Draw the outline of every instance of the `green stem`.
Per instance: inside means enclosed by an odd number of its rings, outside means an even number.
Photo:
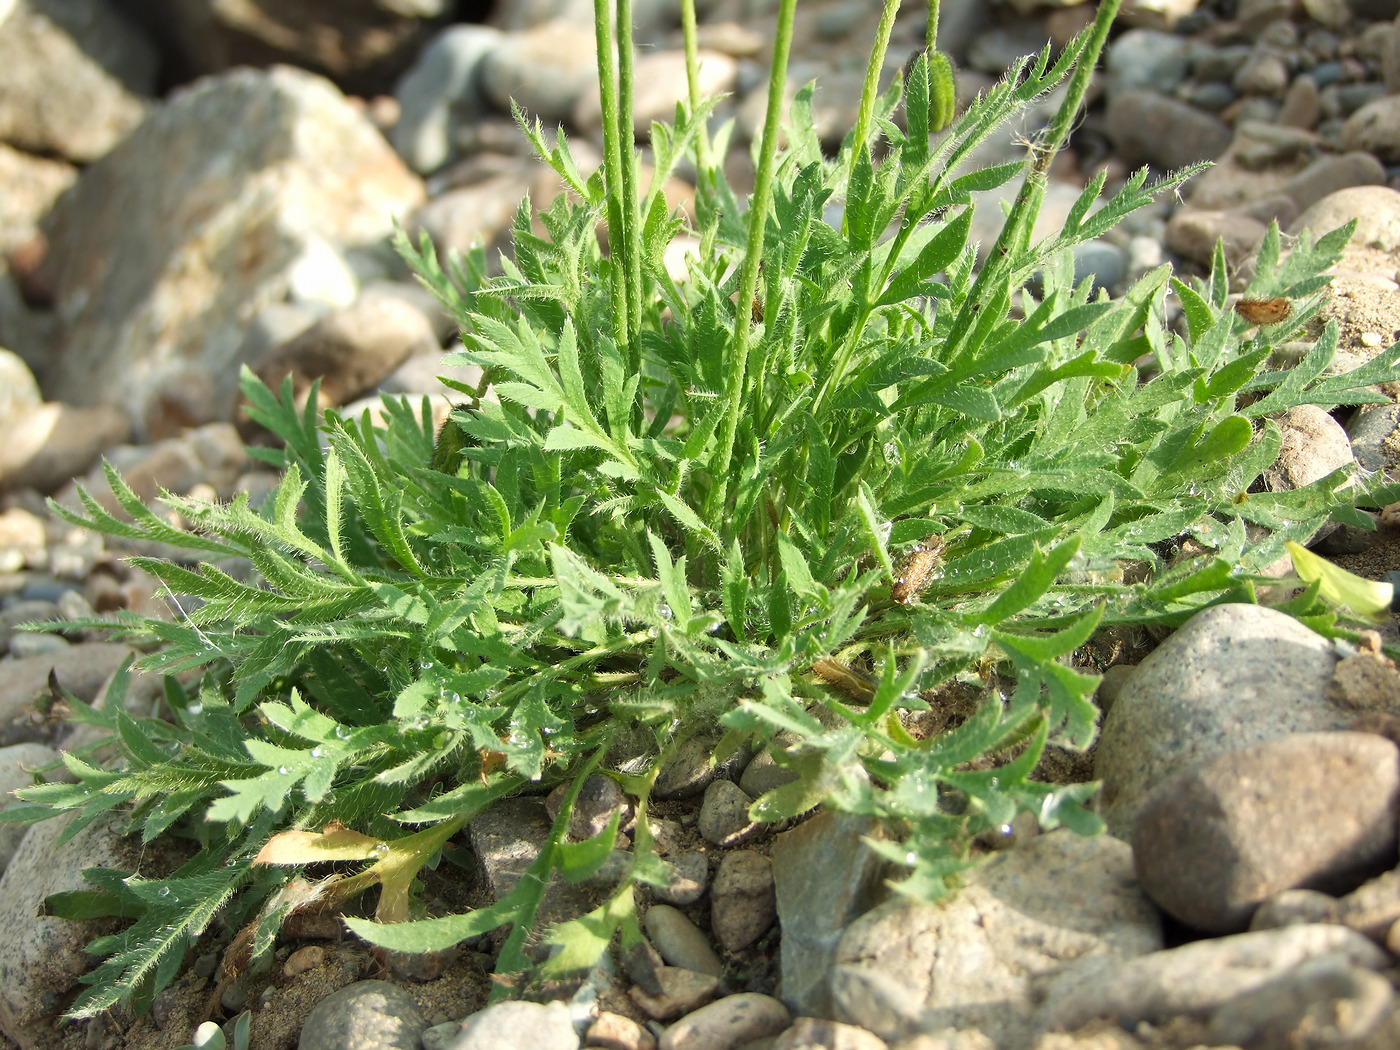
[[[692,114],[697,112],[702,102],[699,79],[698,34],[695,6],[695,0],[682,0],[682,20],[686,61],[688,101]],[[713,167],[713,162],[707,125],[703,123],[696,130],[696,161],[700,179],[706,178]]]
[[[928,15],[926,35],[926,48],[930,55],[937,49],[937,39],[940,10],[940,0],[928,0]]]
[[[757,287],[767,218],[771,203],[782,108],[785,96],[789,52],[791,48],[796,0],[780,0],[768,88],[767,112],[762,136],[754,190],[749,207],[746,243],[737,302],[734,343],[727,370],[726,408],[713,475],[715,482],[706,510],[713,511],[727,500],[728,474],[735,442],[741,405],[746,388],[752,324],[750,307]]]
[[[950,333],[945,364],[962,356],[961,342],[971,328],[971,310],[985,304],[998,285],[1009,277],[1013,261],[1022,255],[1043,202],[1048,172],[1055,156],[1065,145],[1077,119],[1091,79],[1122,0],[1102,0],[1074,67],[1065,97],[1042,142],[1032,144],[1032,157],[1026,177],[999,235]]]
[[[606,201],[610,251],[609,273],[612,292],[612,326],[614,339],[619,347],[627,346],[627,336],[631,329],[623,240],[624,219],[621,195],[622,181],[622,157],[618,97],[608,0],[594,0],[595,35],[604,145],[604,174],[608,190]]]
[[[850,171],[854,171],[856,160],[869,138],[875,105],[879,92],[879,80],[882,72],[895,19],[901,0],[885,0],[884,6],[866,72],[857,119],[851,146]]]
[[[868,140],[875,105],[879,90],[879,82],[895,20],[901,0],[886,0],[867,67],[856,125],[852,138],[847,176],[848,183],[853,175],[857,161]],[[857,323],[852,325],[838,352],[834,367],[828,370],[826,377],[815,398],[812,410],[813,414],[818,413],[835,384],[841,382],[871,312],[868,308]],[[847,223],[843,215],[843,229]]]
[[[1057,112],[1049,131],[1046,144],[1038,148],[1032,171],[1042,179],[1046,176],[1053,158],[1066,144],[1077,120],[1100,56],[1106,44],[1108,33],[1123,0],[1101,0],[1088,41],[1071,77],[1066,99]]]
[[[640,353],[636,345],[640,329],[643,298],[640,237],[641,227],[635,135],[634,98],[632,0],[616,0],[616,28],[619,86],[618,121],[619,141],[622,154],[622,183],[624,219],[623,246],[628,294],[628,347],[633,373],[640,369]]]

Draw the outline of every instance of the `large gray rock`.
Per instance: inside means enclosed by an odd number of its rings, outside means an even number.
[[[480,867],[480,877],[493,899],[499,901],[511,892],[535,861],[548,838],[551,826],[543,801],[537,798],[509,798],[493,803],[467,826],[471,843]],[[590,911],[597,901],[586,887],[570,884],[555,872],[546,889],[535,920],[540,928],[574,919]],[[547,953],[548,947],[536,940],[528,950],[542,958]]]
[[[509,113],[512,102],[526,111],[532,119],[538,117],[548,123],[567,119],[580,97],[596,79],[596,40],[591,27],[560,18],[507,36],[486,58],[482,66],[482,81],[485,92],[499,106]]]
[[[874,820],[845,814],[823,813],[774,838],[771,854],[781,935],[781,998],[797,1016],[827,1016],[830,1011],[828,970],[845,926],[880,902],[887,893],[882,881],[887,864],[865,841],[881,834]]]
[[[1144,890],[1159,906],[1186,924],[1210,934],[1244,931],[1261,902],[1288,889],[1315,889],[1337,894],[1355,890],[1367,877],[1394,866],[1400,817],[1400,753],[1392,742],[1373,733],[1298,733],[1222,755],[1186,769],[1161,784],[1145,801],[1137,817],[1133,839],[1136,867]]]
[[[441,167],[453,156],[456,139],[463,126],[477,118],[486,106],[479,86],[479,68],[482,60],[502,39],[502,33],[489,27],[457,24],[440,33],[423,52],[394,90],[401,107],[400,117],[390,133],[394,146],[414,170],[427,174]]]
[[[397,367],[415,354],[440,352],[441,348],[428,316],[405,299],[382,294],[363,295],[357,303],[329,315],[288,342],[270,351],[255,367],[256,374],[272,389],[279,390],[283,379],[291,376],[296,398],[304,397],[313,380],[322,380],[318,392],[321,407],[343,405],[371,391]]]
[[[1152,90],[1131,89],[1114,94],[1107,112],[1107,128],[1109,136],[1120,155],[1130,166],[1148,162],[1165,170],[1216,158],[1231,143],[1231,131],[1223,121],[1188,104]]]
[[[1332,925],[1299,925],[1205,940],[1127,960],[1088,960],[1068,970],[1050,986],[1036,1022],[1040,1031],[1073,1030],[1106,1018],[1131,1031],[1141,1023],[1158,1025],[1184,1018],[1218,1026],[1229,1037],[1207,1044],[1236,1043],[1259,1046],[1249,1038],[1272,1027],[1271,1020],[1280,1019],[1283,1004],[1275,1002],[1271,1010],[1260,1010],[1259,996],[1287,982],[1296,995],[1301,986],[1313,985],[1313,997],[1374,999],[1366,978],[1320,980],[1320,967],[1332,974],[1380,970],[1388,964],[1386,953],[1356,931]],[[1331,1044],[1282,1042],[1263,1045],[1275,1046]],[[1372,1010],[1371,1023],[1379,1021]]]
[[[419,1050],[420,1035],[428,1024],[413,998],[402,988],[383,980],[363,980],[341,988],[322,999],[306,1018],[298,1043],[298,1050]]]
[[[1161,782],[1177,771],[1229,751],[1296,732],[1346,729],[1356,714],[1328,700],[1328,687],[1337,658],[1329,642],[1284,613],[1256,605],[1226,604],[1202,611],[1156,649],[1137,668],[1106,715],[1095,758],[1095,776],[1102,781],[1102,813],[1112,833],[1128,839],[1141,801]]]
[[[0,796],[4,801],[0,809],[8,809],[20,802],[11,792],[35,784],[34,770],[56,760],[59,756],[54,749],[40,743],[23,743],[0,748]],[[8,866],[28,829],[24,824],[0,824],[0,871]],[[48,780],[59,779],[55,774],[50,774]],[[71,777],[64,769],[59,771],[66,777]]]
[[[175,860],[160,842],[143,847],[138,839],[121,839],[109,832],[109,820],[98,819],[61,847],[55,844],[68,823],[61,817],[36,825],[25,835],[0,882],[0,1031],[23,1050],[50,1050],[62,1042],[55,1028],[60,1012],[67,1008],[78,988],[78,978],[94,964],[84,949],[95,934],[93,925],[44,916],[43,900],[52,894],[92,888],[80,873],[90,867],[105,867],[156,875],[173,869]]]
[[[397,77],[406,69],[436,28],[451,16],[455,5],[446,0],[298,0],[116,0],[161,43],[169,73],[181,81],[224,72],[239,66],[263,67],[285,62],[329,77],[344,89],[366,96],[389,91]]]
[[[932,906],[894,899],[852,922],[838,946],[830,985],[836,1019],[863,1027],[889,1041],[951,1028],[979,1028],[1000,1048],[1018,1047],[1026,1042],[1043,985],[1076,959],[1102,955],[1115,966],[1162,947],[1158,914],[1138,888],[1129,847],[1110,837],[1083,838],[1062,830],[1043,835],[998,856],[971,874],[966,887],[953,899]]]
[[[331,245],[341,250],[372,245],[389,235],[395,214],[403,215],[421,200],[424,189],[369,122],[327,81],[299,70],[280,68],[267,72],[243,70],[205,80],[177,94],[119,146],[83,175],[51,217],[51,257],[66,337],[49,376],[49,396],[77,404],[109,403],[126,407],[144,431],[158,437],[189,424],[230,417],[237,374],[237,355],[248,320],[266,305],[286,297],[300,263]]]
[[[38,154],[55,154],[83,164],[98,159],[141,122],[156,86],[157,56],[149,41],[101,0],[13,0],[0,15],[0,140]]]
[[[51,675],[65,688],[89,704],[97,699],[111,675],[133,652],[127,647],[116,643],[93,642],[39,655],[4,661],[4,674],[0,678],[0,746],[33,741],[47,742],[55,727],[64,723],[46,723],[37,704],[51,695],[49,682]]]
[[[37,234],[39,219],[48,212],[59,195],[77,179],[77,169],[68,163],[23,152],[0,143],[0,185],[5,185],[6,193],[0,196],[0,253],[10,252]]]

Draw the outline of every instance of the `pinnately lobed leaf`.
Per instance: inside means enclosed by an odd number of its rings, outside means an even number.
[[[84,492],[81,510],[54,513],[138,546],[139,566],[164,583],[172,615],[95,621],[142,646],[141,670],[166,676],[161,714],[137,720],[125,713],[130,674],[117,674],[101,706],[63,696],[71,717],[108,735],[63,762],[73,781],[26,787],[0,821],[116,819],[148,839],[176,831],[201,847],[194,861],[166,877],[92,873],[99,896],[54,905],[136,918],[129,937],[94,942],[101,962],[71,1013],[86,1016],[123,1000],[145,1010],[216,916],[235,930],[228,966],[268,953],[285,918],[380,887],[377,918],[345,920],[359,937],[391,950],[434,951],[509,926],[497,967],[503,991],[539,942],[559,948],[547,974],[587,965],[613,942],[638,946],[634,891],[666,877],[645,827],[650,794],[675,754],[722,731],[717,753],[765,750],[796,779],[753,803],[754,820],[790,819],[820,805],[883,822],[900,892],[931,899],[953,891],[979,837],[1027,809],[1045,826],[1097,831],[1091,785],[1042,782],[1042,749],[1093,743],[1100,631],[1176,626],[1210,603],[1254,600],[1253,579],[1288,549],[1310,587],[1283,607],[1322,632],[1351,637],[1337,616],[1373,614],[1379,591],[1287,545],[1400,498],[1394,486],[1341,471],[1289,492],[1257,484],[1283,445],[1273,414],[1299,404],[1362,404],[1400,376],[1400,347],[1347,374],[1327,375],[1339,343],[1332,325],[1294,368],[1269,369],[1270,347],[1300,337],[1351,231],[1301,238],[1285,256],[1275,227],[1266,239],[1248,298],[1292,304],[1263,327],[1231,310],[1225,255],[1200,279],[1151,271],[1114,298],[1074,279],[1073,249],[1194,174],[1091,183],[1050,238],[1031,238],[1049,164],[1074,122],[1119,0],[1101,1],[1093,24],[1060,53],[1030,56],[958,114],[948,56],[927,50],[886,94],[867,76],[857,125],[833,157],[824,153],[803,87],[783,128],[780,104],[795,0],[780,0],[768,119],[758,142],[758,187],[746,201],[724,179],[725,128],[711,133],[699,92],[651,136],[656,182],[644,188],[614,79],[603,69],[605,169],[580,172],[566,142],[522,118],[522,131],[574,194],[517,214],[513,249],[493,276],[483,250],[439,261],[429,242],[398,238],[404,257],[461,325],[464,347],[445,361],[482,369],[440,426],[428,404],[385,398],[383,419],[346,419],[242,377],[252,417],[283,442],[257,452],[284,472],[263,504],[168,499],[193,530],[178,530],[108,471],[125,521]],[[503,796],[563,786],[567,799],[528,875],[500,899],[472,912],[426,918],[420,888],[456,877],[454,834]],[[611,777],[638,806],[634,848],[620,854],[617,824],[581,843],[566,837],[573,802],[590,774]],[[963,170],[999,128],[1067,81],[1064,107],[1025,161]],[[541,936],[536,917],[551,877],[593,880],[616,876],[598,907]],[[1020,179],[1003,235],[984,259],[970,242],[974,194]],[[669,210],[659,187],[683,159],[697,175],[694,217]],[[887,0],[870,66],[879,73],[897,3]],[[673,237],[695,237],[683,273],[665,264]],[[1182,301],[1184,329],[1166,328],[1166,295]],[[302,868],[331,861],[335,878],[312,884]],[[598,0],[601,52],[612,58],[605,1]],[[939,722],[948,691],[976,699]]]

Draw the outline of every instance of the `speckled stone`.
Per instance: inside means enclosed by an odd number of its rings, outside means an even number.
[[[1138,665],[1105,718],[1095,759],[1095,776],[1103,781],[1102,813],[1112,833],[1129,838],[1138,808],[1155,786],[1180,769],[1241,747],[1301,731],[1346,729],[1355,715],[1328,701],[1328,689],[1337,657],[1329,642],[1284,613],[1254,605],[1224,604],[1199,613]]]
[[[1137,816],[1132,841],[1137,871],[1145,892],[1165,911],[1195,929],[1214,934],[1244,931],[1255,909],[1269,897],[1289,889],[1315,889],[1337,894],[1357,888],[1367,877],[1395,865],[1400,812],[1400,752],[1391,741],[1365,732],[1294,734],[1224,754],[1182,771],[1159,785],[1143,803]]]

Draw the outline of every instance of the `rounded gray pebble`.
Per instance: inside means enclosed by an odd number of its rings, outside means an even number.
[[[780,1001],[769,996],[756,993],[741,993],[723,998],[688,1015],[668,1028],[660,1041],[660,1050],[728,1050],[768,1036],[776,1036],[790,1025],[791,1015]]]
[[[461,1031],[461,1025],[457,1022],[448,1022],[441,1024],[435,1025],[422,1032],[420,1039],[423,1050],[449,1050],[457,1036]]]
[[[419,1050],[420,1034],[427,1025],[426,1019],[412,998],[397,986],[386,981],[367,980],[356,982],[331,993],[312,1010],[303,1026],[297,1050]]]
[[[721,976],[725,967],[704,933],[679,910],[668,905],[654,905],[648,911],[644,920],[644,927],[649,938],[667,964],[703,974]]]
[[[652,793],[653,798],[665,800],[690,798],[701,793],[717,777],[723,779],[736,774],[750,759],[749,751],[740,748],[722,762],[712,765],[711,758],[719,736],[702,735],[692,736],[678,747],[659,774]]]
[[[1388,739],[1365,732],[1300,733],[1225,754],[1182,772],[1159,785],[1140,807],[1132,840],[1136,869],[1144,891],[1164,910],[1195,929],[1217,934],[1244,931],[1259,904],[1286,889],[1313,889],[1342,894],[1358,887],[1366,878],[1394,864],[1400,808],[1400,752]]]
[[[1357,462],[1367,471],[1376,471],[1394,468],[1400,457],[1392,448],[1391,438],[1400,427],[1400,406],[1390,404],[1369,406],[1358,411],[1348,425],[1352,452]]]
[[[18,659],[47,655],[70,648],[70,643],[64,638],[55,634],[44,634],[21,632],[11,637],[9,644],[9,654]]]
[[[563,120],[569,116],[578,99],[595,79],[595,48],[592,29],[557,19],[505,37],[484,58],[481,68],[482,84],[487,95],[505,111],[513,101],[531,114],[547,121]]]
[[[0,647],[8,646],[12,638],[24,636],[16,629],[19,625],[56,619],[60,616],[59,607],[56,602],[36,600],[17,600],[0,608]]]
[[[461,1021],[460,1034],[448,1046],[448,1050],[578,1050],[580,1039],[573,1025],[568,1006],[562,1002],[543,1004],[528,1002],[497,1002]]]
[[[1218,157],[1229,146],[1232,136],[1229,126],[1217,118],[1167,96],[1148,90],[1129,90],[1115,95],[1109,105],[1107,116],[1108,133],[1116,148],[1130,165],[1146,162],[1165,169],[1177,168]]]
[[[735,784],[726,780],[715,780],[706,789],[698,820],[699,833],[708,841],[718,846],[735,846],[756,837],[763,829],[762,825],[752,820],[748,812],[753,799]]]
[[[1334,706],[1326,697],[1338,657],[1327,641],[1283,612],[1253,605],[1225,604],[1200,612],[1139,664],[1105,717],[1095,761],[1095,776],[1103,782],[1101,811],[1112,833],[1126,839],[1131,836],[1134,818],[1143,800],[1158,784],[1181,769],[1235,749],[1296,732],[1341,729],[1355,716]]]
[[[763,750],[754,755],[745,768],[738,782],[740,789],[752,798],[756,799],[767,792],[797,779],[797,774],[790,770],[780,766],[768,750]]]
[[[1127,274],[1127,254],[1123,249],[1104,240],[1094,239],[1079,244],[1073,249],[1074,267],[1074,280],[1076,284],[1093,275],[1095,289],[1115,290],[1121,285]]]
[[[652,892],[658,900],[674,905],[689,905],[700,899],[707,890],[710,877],[709,862],[705,854],[694,850],[665,858],[671,867],[672,876],[665,886],[653,887]]]
[[[602,774],[591,774],[582,784],[569,820],[568,835],[572,841],[581,841],[598,835],[607,827],[616,813],[622,812],[625,825],[629,807],[628,800],[615,780]],[[564,782],[546,798],[546,810],[551,820],[556,818],[570,789],[570,782]]]
[[[771,861],[761,854],[748,850],[727,852],[716,874],[712,891],[711,924],[713,935],[722,948],[730,952],[740,951],[758,941],[769,929],[777,918],[776,893]]]
[[[1176,34],[1145,28],[1132,28],[1124,32],[1114,40],[1106,57],[1105,64],[1113,90],[1143,88],[1171,94],[1187,74],[1189,43],[1187,39]]]
[[[456,121],[475,115],[483,108],[477,78],[480,62],[501,40],[500,32],[490,27],[474,25],[454,25],[443,31],[426,47],[394,91],[401,105],[401,117],[392,130],[391,138],[400,155],[417,171],[427,173],[435,170],[450,160]]]

